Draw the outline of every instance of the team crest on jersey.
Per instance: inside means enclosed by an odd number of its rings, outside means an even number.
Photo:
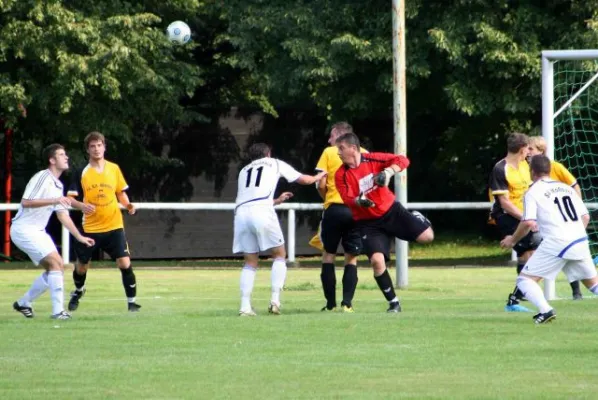
[[[373,173],[371,173],[360,179],[359,180],[359,187],[360,193],[365,193],[363,194],[370,192],[374,187],[374,177]]]

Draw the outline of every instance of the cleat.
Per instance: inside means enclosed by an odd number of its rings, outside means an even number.
[[[281,306],[274,303],[270,303],[269,308],[268,306],[268,311],[270,314],[279,315],[281,314],[280,307]]]
[[[352,306],[344,305],[345,304],[341,305],[341,312],[346,313],[354,313],[354,308],[353,310]]]
[[[532,312],[529,309],[519,304],[512,304],[510,305],[506,305],[504,309],[507,312]]]
[[[583,298],[583,296],[581,292],[574,292],[572,296],[573,298],[573,300],[582,300]]]
[[[327,306],[326,306],[321,309],[322,312],[332,312],[336,311],[336,306],[335,306],[331,308],[330,308]]]
[[[131,312],[138,312],[141,307],[141,306],[135,303],[128,303],[128,311]]]
[[[250,309],[251,310],[240,310],[239,312],[239,316],[242,317],[253,317],[257,316],[256,312],[254,310]]]
[[[33,311],[31,307],[21,306],[19,304],[16,300],[13,304],[13,309],[18,312],[19,312],[24,316],[27,318],[33,318],[34,316]]]
[[[71,314],[65,311],[62,311],[61,313],[55,314],[51,316],[52,319],[61,320],[68,320],[72,318]]]
[[[535,324],[543,324],[548,323],[557,318],[555,313],[554,310],[551,310],[546,313],[539,313],[535,315],[534,315],[533,319]]]
[[[387,313],[400,313],[402,310],[400,303],[397,301],[395,302],[393,302],[389,303],[389,308],[387,309]]]
[[[81,291],[77,290],[72,291],[70,295],[71,295],[71,298],[68,304],[68,310],[70,311],[76,311],[79,305],[79,301],[84,295],[86,291],[84,287]]]

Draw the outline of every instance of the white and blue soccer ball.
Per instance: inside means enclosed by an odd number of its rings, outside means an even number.
[[[191,31],[189,27],[185,22],[181,21],[174,21],[168,26],[166,31],[168,40],[175,44],[185,44],[190,40],[191,36]]]

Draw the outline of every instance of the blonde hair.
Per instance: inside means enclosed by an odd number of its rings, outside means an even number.
[[[529,145],[535,148],[543,154],[545,154],[547,147],[547,145],[545,139],[541,136],[534,136],[529,138]]]

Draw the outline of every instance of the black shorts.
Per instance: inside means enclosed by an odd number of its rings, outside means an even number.
[[[532,251],[537,249],[542,239],[538,232],[529,232],[526,236],[519,241],[513,248],[516,252],[518,257],[521,257],[526,251]],[[519,220],[512,216],[506,213],[495,217],[497,226],[500,232],[501,237],[503,238],[508,235],[512,235],[515,231],[520,222]]]
[[[323,213],[322,217],[320,234],[322,243],[325,251],[331,254],[336,254],[339,243],[342,243],[344,252],[353,255],[359,255],[362,250],[362,245],[360,232],[356,225],[349,208],[343,204],[331,204]]]
[[[80,242],[76,241],[74,247],[79,263],[87,264],[90,260],[95,249],[100,249],[107,253],[111,258],[113,260],[124,257],[130,257],[129,249],[124,230],[125,229],[121,228],[112,231],[97,233],[83,233],[84,236],[91,238],[95,240],[95,245],[92,247],[88,247]]]
[[[375,219],[357,221],[361,232],[365,253],[369,258],[375,253],[383,253],[387,261],[390,259],[390,252],[391,240],[395,237],[407,241],[414,241],[430,226],[407,210],[400,203],[395,202],[387,212],[382,217]]]

